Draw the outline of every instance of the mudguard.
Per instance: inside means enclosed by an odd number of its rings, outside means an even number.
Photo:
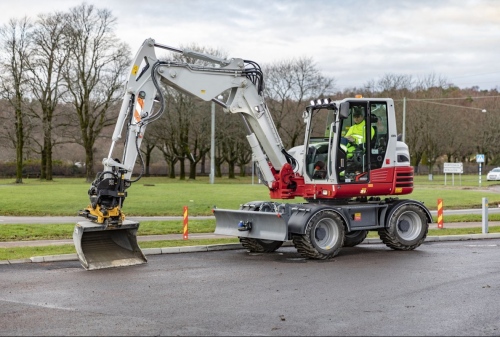
[[[389,220],[394,212],[400,207],[404,205],[411,204],[415,205],[421,208],[425,213],[429,224],[433,222],[431,213],[430,212],[426,206],[421,202],[415,200],[407,199],[400,199],[402,200],[397,200],[392,204],[390,206],[386,215],[385,216],[385,222],[387,227]]]

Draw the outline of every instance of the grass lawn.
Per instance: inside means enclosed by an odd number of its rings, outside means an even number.
[[[269,200],[269,193],[265,186],[252,181],[251,177],[234,179],[220,178],[216,179],[215,184],[209,184],[207,176],[184,181],[162,177],[144,177],[128,189],[128,196],[123,206],[125,214],[131,216],[153,216],[166,215],[181,216],[185,205],[189,207],[189,216],[210,215],[213,207],[236,209],[243,203],[258,200]],[[0,215],[31,216],[73,216],[89,204],[87,191],[90,184],[79,178],[57,178],[50,182],[33,179],[24,179],[22,184],[15,184],[11,179],[0,179]],[[442,198],[445,209],[480,208],[483,196],[487,198],[490,205],[500,204],[500,194],[490,187],[499,183],[482,181],[482,187],[478,186],[478,176],[463,176],[459,185],[458,178],[455,178],[455,185],[451,186],[451,177],[444,186],[444,176],[435,176],[431,182],[428,177],[416,176],[413,194],[400,196],[400,198],[412,199],[424,202],[429,209],[433,210],[437,209],[437,200]],[[286,202],[303,202],[302,197]]]

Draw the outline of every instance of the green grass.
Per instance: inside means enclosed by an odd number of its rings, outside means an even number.
[[[123,210],[126,215],[137,216],[182,215],[184,206],[188,206],[189,215],[210,215],[214,206],[221,208],[238,208],[240,204],[254,200],[269,200],[268,189],[262,185],[249,183],[241,184],[239,180],[224,180],[215,184],[209,184],[207,179],[192,181],[182,181],[165,178],[143,178],[128,189],[128,197],[124,204]],[[57,179],[52,182],[43,182],[33,179],[24,179],[24,184],[14,184],[0,178],[0,199],[2,203],[0,207],[0,215],[29,216],[72,216],[77,215],[78,211],[85,208],[89,203],[87,191],[90,185],[80,179],[67,178],[63,179]]]
[[[210,215],[213,207],[236,209],[243,203],[256,200],[269,200],[268,188],[256,182],[252,184],[251,177],[232,179],[222,178],[216,179],[215,184],[209,184],[207,177],[183,181],[161,177],[150,178],[145,177],[128,189],[128,196],[123,207],[124,213],[129,216],[148,216],[171,215],[182,216],[183,206],[188,206],[189,216]],[[24,179],[22,184],[16,184],[10,179],[0,179],[0,215],[31,216],[74,216],[89,204],[87,191],[90,185],[79,178],[65,178],[47,182],[36,179]],[[480,208],[483,197],[487,197],[490,205],[500,204],[500,194],[487,188],[498,183],[483,181],[482,186],[478,186],[478,176],[463,176],[461,186],[455,176],[455,186],[451,186],[450,176],[445,187],[444,176],[435,176],[433,181],[429,181],[427,176],[416,176],[413,194],[399,197],[422,201],[430,210],[437,209],[437,200],[442,198],[445,209]],[[301,197],[286,202],[304,202]]]
[[[0,242],[17,241],[44,240],[71,239],[75,224],[0,224]],[[140,223],[138,235],[154,235],[179,234],[183,234],[183,221],[145,221]],[[215,220],[195,220],[191,219],[188,223],[188,229],[189,233],[213,233],[215,229]]]

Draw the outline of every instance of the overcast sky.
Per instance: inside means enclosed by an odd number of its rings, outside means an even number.
[[[335,78],[337,90],[347,87],[361,87],[369,81],[378,79],[386,74],[410,75],[416,78],[422,78],[433,74],[463,88],[477,85],[482,89],[500,88],[500,0],[266,0],[87,0],[87,4],[111,10],[117,20],[116,35],[130,45],[133,54],[147,37],[154,38],[157,42],[174,47],[192,44],[222,49],[230,56],[252,60],[260,64],[302,57],[312,57],[323,75]],[[0,0],[1,25],[5,24],[10,18],[19,18],[25,15],[35,18],[39,14],[68,9],[81,4],[82,0]]]

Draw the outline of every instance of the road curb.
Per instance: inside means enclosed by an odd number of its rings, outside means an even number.
[[[245,249],[240,244],[236,243],[232,244],[221,244],[194,246],[164,247],[166,248],[146,248],[142,249],[144,255],[151,255],[174,254],[200,252],[231,250]],[[6,260],[0,261],[0,265],[5,265],[25,263],[61,262],[62,261],[78,261],[77,253],[73,254],[67,254],[43,256],[37,256],[25,259]],[[500,239],[500,233],[492,233],[490,234],[478,234],[458,235],[436,236],[428,236],[424,242],[424,244],[433,242],[454,241],[479,240],[484,239]],[[382,244],[381,240],[377,238],[367,238],[360,244]],[[283,244],[283,247],[292,247],[293,245],[292,241],[288,241]]]

